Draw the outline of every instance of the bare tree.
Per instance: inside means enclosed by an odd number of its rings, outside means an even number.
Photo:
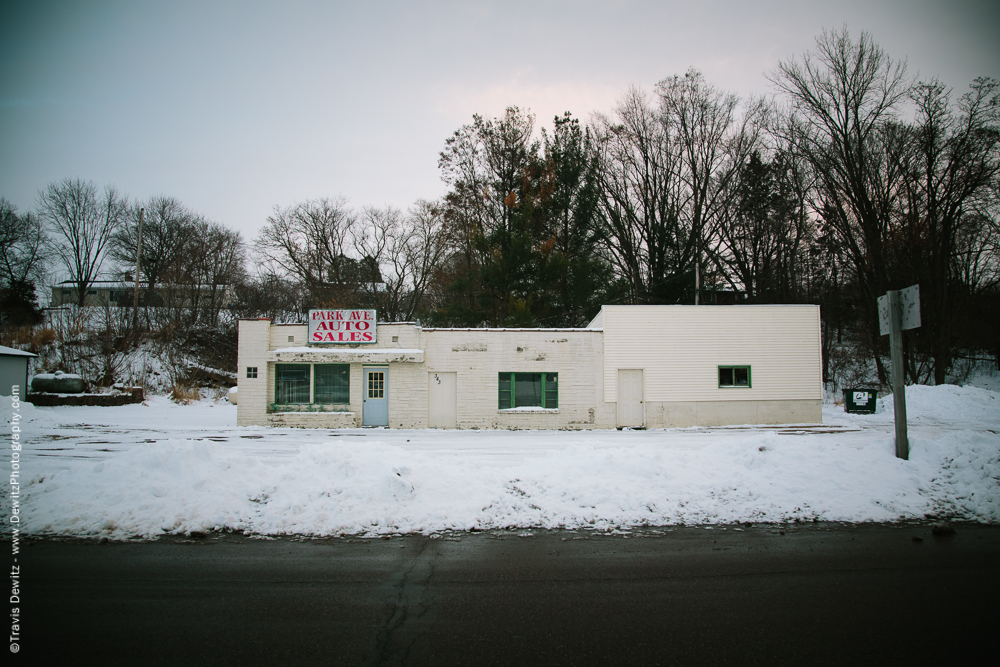
[[[807,161],[817,177],[818,197],[815,207],[852,261],[858,279],[869,304],[866,308],[873,349],[878,349],[875,300],[888,286],[884,243],[896,209],[900,175],[893,154],[895,109],[907,96],[910,89],[905,63],[892,61],[867,32],[854,42],[846,29],[834,32],[824,31],[816,41],[817,53],[808,52],[801,61],[783,61],[769,77],[791,102],[792,117],[788,138],[796,153]],[[877,354],[875,358],[880,380],[885,381],[886,373]]]
[[[364,271],[370,277],[365,286],[365,296],[368,302],[378,309],[380,318],[390,321],[410,320],[421,306],[428,283],[434,270],[444,256],[446,248],[442,231],[441,207],[422,200],[416,203],[405,216],[399,211],[390,207],[364,209],[361,222],[354,229],[355,247],[358,254],[366,260],[374,262],[378,270]]]
[[[166,279],[170,279],[175,267],[191,249],[192,244],[199,243],[195,229],[198,216],[173,197],[155,196],[145,202],[131,206],[126,221],[114,236],[110,248],[110,255],[125,271],[132,271],[136,265],[136,250],[138,242],[139,208],[145,208],[142,236],[141,279],[148,295],[153,295],[158,285]]]
[[[9,284],[39,279],[44,276],[46,267],[44,255],[47,245],[44,230],[39,217],[29,212],[20,215],[15,206],[0,196],[0,249],[2,256],[0,283]]]
[[[408,210],[407,223],[411,231],[409,242],[405,249],[405,257],[411,279],[410,303],[407,308],[408,312],[404,319],[411,319],[416,311],[423,306],[426,293],[435,272],[446,256],[447,249],[444,227],[444,208],[439,202],[429,202],[425,200],[419,200]]]
[[[914,245],[922,252],[914,263],[920,268],[925,315],[921,335],[927,338],[934,361],[934,379],[937,384],[944,383],[956,346],[962,339],[960,326],[967,323],[962,311],[972,307],[971,298],[976,292],[991,285],[990,249],[995,237],[992,233],[998,208],[994,193],[1000,182],[1000,81],[978,77],[954,109],[950,99],[951,91],[937,80],[916,85],[911,96],[917,107],[906,187],[910,208],[906,221],[920,241]]]
[[[601,193],[610,251],[622,275],[628,281],[632,300],[666,304],[685,300],[693,293],[693,302],[698,303],[703,281],[703,256],[707,256],[720,265],[715,237],[730,182],[735,179],[740,164],[754,146],[760,131],[763,106],[751,101],[742,117],[737,112],[739,98],[708,85],[700,73],[690,69],[685,75],[666,78],[656,86],[656,107],[641,90],[631,88],[618,104],[612,116],[595,115],[595,133],[601,153]]]
[[[816,230],[810,207],[813,185],[808,165],[783,147],[780,138],[770,142],[766,138],[746,143],[751,154],[735,151],[729,156],[738,171],[721,189],[721,205],[716,208],[715,243],[709,254],[717,260],[724,277],[734,289],[742,291],[750,302],[794,302],[808,297],[810,278],[810,249]]]
[[[699,71],[691,69],[682,77],[676,75],[660,82],[657,87],[663,121],[670,129],[676,142],[680,168],[677,174],[685,186],[683,204],[680,209],[691,235],[689,241],[694,247],[694,290],[695,304],[699,303],[702,280],[702,256],[705,251],[706,238],[712,235],[711,222],[717,219],[717,209],[721,199],[717,194],[725,190],[728,183],[736,174],[740,160],[728,160],[730,150],[739,154],[741,146],[752,145],[753,141],[739,132],[732,137],[738,99],[735,95],[721,91],[707,84]]]
[[[358,285],[357,261],[348,256],[352,240],[351,231],[356,223],[356,217],[343,198],[331,199],[325,198],[303,202],[283,209],[276,207],[254,243],[254,249],[267,261],[273,263],[275,269],[293,277],[305,287],[316,305],[349,305],[350,293]]]
[[[300,283],[289,280],[287,276],[279,275],[258,267],[256,271],[235,286],[230,310],[236,317],[247,318],[265,317],[275,321],[288,322],[305,321],[302,315],[307,307],[308,297],[304,292]]]
[[[681,163],[671,129],[652,105],[647,95],[637,88],[630,88],[610,116],[594,115],[594,130],[599,153],[599,175],[601,199],[609,252],[619,273],[627,283],[632,302],[677,302],[693,253],[690,229],[683,226],[680,219],[681,193],[680,169]]]
[[[36,283],[44,277],[46,268],[45,255],[47,240],[43,227],[38,217],[30,213],[20,214],[14,206],[4,198],[0,197],[0,272],[0,322],[5,327],[38,324],[42,317],[37,305]]]
[[[94,184],[76,179],[66,179],[58,183],[52,183],[39,193],[39,215],[57,238],[56,251],[76,286],[78,305],[83,307],[89,287],[99,277],[109,243],[125,220],[129,203],[114,187],[108,186],[100,194]]]
[[[213,328],[220,324],[221,311],[230,302],[234,286],[245,279],[246,248],[240,233],[197,216],[191,223],[190,241],[184,254],[175,264],[172,275],[176,295],[172,302],[177,306],[176,317],[190,324]]]

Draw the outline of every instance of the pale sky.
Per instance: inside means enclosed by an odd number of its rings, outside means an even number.
[[[34,209],[38,191],[50,182],[73,176],[116,187],[134,199],[166,194],[251,240],[274,207],[323,196],[345,196],[353,207],[392,205],[404,209],[419,198],[433,199],[445,193],[436,162],[446,139],[475,113],[498,117],[509,104],[534,112],[537,126],[551,126],[553,116],[568,110],[586,122],[593,111],[608,112],[630,84],[651,90],[657,81],[695,66],[711,84],[744,95],[772,92],[765,75],[784,59],[802,54],[824,28],[869,31],[892,58],[908,60],[910,72],[926,79],[937,77],[961,94],[976,75],[1000,78],[1000,2],[993,0],[682,2],[623,1],[591,2],[283,2],[139,1],[49,2],[0,2],[0,193],[22,210]]]

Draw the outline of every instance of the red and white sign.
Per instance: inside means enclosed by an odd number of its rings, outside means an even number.
[[[376,315],[376,310],[314,309],[308,312],[308,344],[373,344],[377,342]]]

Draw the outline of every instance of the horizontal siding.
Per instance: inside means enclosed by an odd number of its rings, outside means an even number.
[[[788,400],[822,398],[819,306],[605,306],[604,311],[604,397],[607,402],[617,401],[617,370],[621,368],[640,368],[644,370],[645,401]],[[751,365],[752,388],[719,389],[716,370],[719,365]]]
[[[237,408],[237,424],[241,426],[248,425],[265,425],[266,415],[268,376],[268,367],[266,357],[271,326],[269,320],[239,320],[237,381],[239,390],[239,398]],[[246,378],[246,367],[257,367],[258,373],[256,378]]]

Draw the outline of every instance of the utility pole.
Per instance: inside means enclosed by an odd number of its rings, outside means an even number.
[[[887,292],[890,311],[891,382],[894,400],[895,448],[897,458],[907,460],[909,452],[907,430],[907,422],[905,400],[905,386],[902,343],[902,329],[899,291],[893,290]]]
[[[894,402],[895,442],[895,450],[897,458],[907,460],[909,454],[905,397],[905,368],[903,362],[903,350],[902,331],[921,327],[920,311],[919,285],[915,285],[902,290],[891,290],[877,300],[881,335],[890,334],[891,383]]]
[[[140,208],[137,245],[136,269],[135,274],[135,281],[133,305],[133,335],[138,337],[138,329],[137,325],[138,317],[139,282],[141,262],[142,237],[144,214],[144,208]]]

